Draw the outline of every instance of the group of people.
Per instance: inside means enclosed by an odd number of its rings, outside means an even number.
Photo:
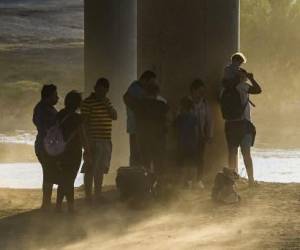
[[[34,109],[33,120],[38,132],[35,145],[36,155],[42,166],[43,172],[43,192],[42,209],[50,209],[53,184],[58,184],[56,210],[61,211],[63,198],[66,197],[69,211],[74,211],[74,182],[80,167],[83,156],[84,162],[81,171],[84,175],[84,184],[87,203],[95,199],[100,201],[104,198],[101,196],[103,177],[109,170],[112,152],[112,121],[117,119],[117,112],[107,96],[110,84],[106,78],[100,78],[95,85],[93,93],[83,100],[81,94],[76,91],[72,91],[67,94],[64,101],[65,107],[58,112],[54,107],[58,101],[57,89],[55,85],[44,85],[41,94],[41,100]],[[190,94],[181,99],[175,117],[170,117],[170,108],[166,99],[161,96],[155,72],[145,71],[138,80],[131,84],[123,97],[127,110],[127,131],[129,135],[130,153],[129,165],[133,167],[142,167],[156,176],[158,180],[165,175],[167,135],[169,129],[173,128],[176,132],[177,142],[176,163],[180,168],[180,182],[185,186],[195,186],[203,188],[204,165],[205,147],[213,138],[213,126],[212,111],[206,96],[206,84],[200,79],[195,79],[190,85]],[[240,67],[246,60],[242,53],[237,53],[232,56],[230,65],[225,68],[222,84],[221,97],[229,88],[233,88],[239,93],[243,108],[240,117],[232,119],[225,118],[225,132],[228,146],[229,158],[228,163],[230,169],[237,169],[237,155],[239,146],[243,155],[249,179],[249,184],[254,186],[253,167],[250,150],[254,143],[255,135],[255,128],[250,119],[250,105],[249,94],[259,94],[262,90],[252,75]],[[61,128],[66,145],[63,153],[56,157],[50,156],[45,148],[44,141],[49,129],[57,124]]]
[[[180,107],[175,117],[171,118],[168,116],[169,106],[166,100],[160,94],[160,89],[156,82],[156,76],[154,72],[146,71],[141,75],[140,79],[131,84],[124,96],[124,101],[127,107],[127,132],[129,133],[130,149],[130,166],[144,166],[147,170],[152,172],[159,178],[164,175],[165,169],[166,146],[168,127],[174,127],[177,135],[177,164],[181,169],[180,173],[184,185],[190,185],[195,184],[204,187],[202,180],[203,174],[205,145],[212,139],[213,133],[212,116],[210,107],[206,98],[206,87],[204,83],[201,79],[197,79],[192,82],[190,86],[190,95],[183,98],[180,102]]]
[[[102,200],[101,192],[103,179],[104,174],[108,173],[111,158],[112,150],[111,134],[112,130],[112,121],[117,119],[117,112],[112,105],[107,95],[110,85],[109,81],[104,78],[100,78],[97,82],[94,88],[94,92],[84,100],[79,92],[73,90],[66,95],[64,102],[65,107],[58,112],[54,106],[58,103],[57,87],[54,85],[44,85],[41,92],[41,100],[34,109],[33,116],[33,120],[38,132],[35,144],[35,151],[38,159],[42,165],[43,173],[43,190],[42,209],[46,210],[50,209],[53,184],[58,184],[57,195],[56,210],[61,211],[64,197],[66,197],[69,211],[74,212],[74,183],[82,161],[82,156],[84,159],[84,164],[81,170],[84,175],[84,184],[87,203],[92,201],[93,186],[94,188],[95,199]],[[45,138],[52,127],[57,125],[61,128],[65,143],[65,147],[62,153],[56,156],[49,155],[45,147]],[[84,155],[81,154],[84,149]]]

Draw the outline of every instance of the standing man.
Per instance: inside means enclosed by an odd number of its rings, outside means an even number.
[[[136,120],[137,130],[138,144],[141,155],[141,165],[147,169],[150,173],[154,173],[158,178],[162,177],[163,172],[166,142],[166,138],[167,130],[166,126],[167,122],[167,115],[169,108],[165,101],[159,100],[158,98],[160,91],[159,86],[155,84],[148,84],[145,90],[146,97],[142,99],[131,99],[130,107],[134,112]]]
[[[211,109],[208,102],[206,98],[206,87],[204,83],[201,79],[195,79],[190,86],[190,98],[192,101],[194,106],[193,111],[197,119],[198,127],[199,130],[198,135],[198,145],[197,160],[196,158],[197,164],[197,176],[196,174],[197,187],[204,188],[203,180],[204,172],[205,154],[206,144],[212,140],[213,134],[213,129],[212,114]]]
[[[84,178],[85,192],[87,201],[92,201],[92,193],[93,181],[94,183],[94,191],[96,199],[101,199],[102,186],[104,174],[107,174],[109,170],[112,152],[112,143],[111,139],[112,127],[112,121],[117,119],[117,112],[112,105],[107,95],[110,85],[109,81],[105,78],[100,78],[96,83],[93,93],[87,98],[83,102],[81,110],[84,121],[87,134],[89,138],[92,157],[91,162],[92,162],[91,166],[86,165],[83,171],[85,173]]]
[[[58,100],[57,87],[52,84],[48,85],[44,85],[41,91],[41,99],[39,103],[35,107],[33,113],[33,122],[37,129],[37,135],[35,143],[35,152],[38,159],[41,164],[43,172],[43,187],[42,185],[43,195],[41,209],[46,210],[50,209],[51,203],[52,190],[55,177],[55,160],[46,153],[43,142],[46,135],[48,129],[52,127],[56,122],[57,111],[54,106],[57,104]]]
[[[125,103],[127,108],[127,133],[129,134],[130,152],[130,158],[129,162],[130,166],[139,166],[141,163],[141,158],[138,146],[136,132],[137,134],[136,122],[136,118],[134,113],[132,109],[129,107],[132,99],[141,99],[145,97],[145,89],[147,85],[152,84],[156,84],[156,75],[154,72],[150,71],[145,71],[137,81],[135,81],[131,84],[126,92],[123,97]]]
[[[250,103],[254,106],[250,100],[249,95],[261,94],[262,90],[260,86],[254,78],[253,74],[246,71],[239,66],[246,61],[245,57],[240,53],[232,55],[232,63],[225,68],[223,83],[223,89],[221,95],[221,105],[223,116],[225,120],[225,131],[229,155],[228,160],[230,169],[238,170],[237,159],[239,146],[240,147],[246,168],[248,177],[249,185],[251,187],[255,184],[253,170],[253,163],[251,153],[251,148],[254,144],[256,133],[255,127],[251,121]],[[247,83],[249,79],[251,84]]]

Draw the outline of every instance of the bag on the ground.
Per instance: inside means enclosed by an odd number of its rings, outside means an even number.
[[[237,203],[241,200],[240,196],[236,190],[235,186],[235,182],[239,177],[239,176],[235,171],[228,168],[223,168],[223,171],[218,173],[217,174],[215,178],[214,185],[213,187],[211,196],[213,201],[225,204],[230,204]]]
[[[236,87],[237,87],[238,82],[234,82],[234,80],[223,80],[223,87],[224,87],[220,100],[222,115],[225,120],[233,120],[240,119],[242,116],[248,103],[244,104],[241,98],[241,96],[239,92]]]
[[[121,167],[117,170],[116,185],[120,193],[121,199],[125,200],[126,199],[134,197],[135,198],[144,198],[151,195],[151,193],[153,190],[154,185],[155,181],[153,174],[149,173],[144,169],[140,167]]]

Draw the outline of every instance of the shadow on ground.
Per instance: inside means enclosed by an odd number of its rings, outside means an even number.
[[[84,249],[93,250],[103,249],[108,250],[115,250],[126,249],[130,250],[177,249],[181,250],[200,249],[210,249],[214,250],[235,249],[251,250],[256,249],[296,249],[300,246],[299,237],[300,230],[299,211],[299,184],[272,184],[262,183],[254,190],[250,190],[241,184],[239,188],[243,201],[239,205],[219,206],[212,203],[210,199],[210,188],[203,191],[181,190],[176,197],[168,202],[150,202],[144,206],[134,206],[130,204],[120,202],[116,190],[112,189],[104,193],[106,201],[89,207],[82,198],[83,194],[80,189],[76,191],[77,200],[76,201],[77,213],[71,216],[67,213],[43,212],[31,209],[37,206],[40,196],[40,191],[8,190],[0,190],[0,201],[2,217],[0,221],[0,250],[32,250],[47,249],[80,250]],[[10,201],[18,199],[18,204]],[[6,205],[8,212],[4,213]]]

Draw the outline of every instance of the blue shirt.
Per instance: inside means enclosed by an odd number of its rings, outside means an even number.
[[[134,81],[129,87],[127,91],[128,94],[133,98],[139,99],[143,98],[145,94],[143,89],[138,81]],[[127,108],[127,132],[130,134],[135,134],[136,132],[136,118],[134,113],[128,106]]]

